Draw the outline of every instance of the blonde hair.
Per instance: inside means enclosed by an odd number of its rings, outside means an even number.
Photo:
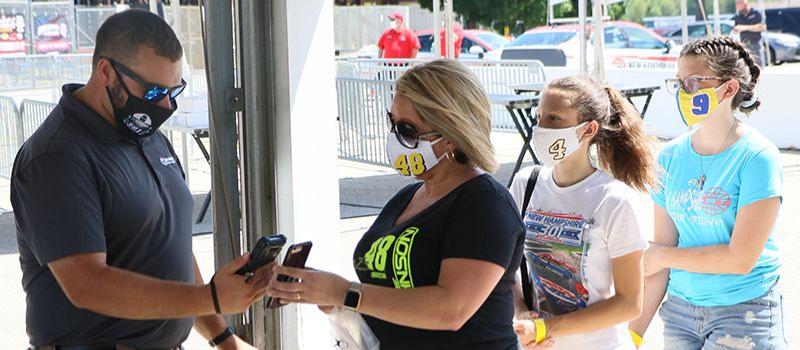
[[[478,167],[488,172],[494,172],[498,168],[493,147],[490,140],[491,127],[491,109],[489,100],[477,77],[463,65],[454,60],[437,60],[412,67],[396,81],[396,93],[408,99],[423,121],[456,145],[455,158],[459,163],[472,167]]]

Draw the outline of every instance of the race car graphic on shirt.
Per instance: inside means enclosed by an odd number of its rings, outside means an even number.
[[[533,309],[546,318],[575,311],[586,307],[590,295],[584,285],[582,268],[582,262],[588,248],[588,242],[583,236],[592,221],[579,215],[552,213],[540,210],[533,211],[528,210],[524,221],[526,228],[525,253],[531,284],[533,299]]]

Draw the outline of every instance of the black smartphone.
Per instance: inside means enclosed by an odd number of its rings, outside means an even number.
[[[277,235],[263,236],[258,240],[250,255],[249,259],[245,266],[242,267],[235,272],[240,275],[245,275],[249,273],[252,273],[259,268],[275,260],[286,243],[287,239],[284,235],[280,234]]]
[[[291,245],[288,249],[283,262],[283,266],[298,268],[304,268],[312,246],[312,241]],[[281,306],[278,299],[270,297],[267,301],[268,308],[276,308]],[[283,282],[297,282],[297,280],[285,275],[279,275],[276,280]]]

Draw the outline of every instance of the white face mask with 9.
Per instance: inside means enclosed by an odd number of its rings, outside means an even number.
[[[560,129],[554,129],[544,128],[536,126],[533,130],[533,140],[532,140],[534,152],[543,166],[553,166],[576,151],[580,145],[580,140],[576,130],[588,124],[589,123],[585,122],[573,127]]]
[[[433,142],[420,140],[416,149],[409,149],[401,144],[393,133],[387,133],[386,152],[388,159],[398,173],[403,176],[410,177],[414,177],[419,176],[436,166],[445,156],[437,157],[434,152],[432,146],[443,139],[443,136]]]

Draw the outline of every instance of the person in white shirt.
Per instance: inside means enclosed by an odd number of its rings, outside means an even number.
[[[525,349],[542,348],[573,349],[634,349],[635,343],[627,329],[627,322],[640,314],[643,300],[643,251],[648,245],[637,217],[638,190],[645,192],[657,184],[656,162],[653,155],[652,140],[646,133],[639,113],[618,91],[584,76],[556,79],[544,89],[538,109],[538,126],[534,128],[533,144],[535,153],[543,165],[525,168],[516,174],[510,190],[521,212],[526,229],[525,262],[521,277],[531,283],[517,283],[517,319],[514,328]],[[590,149],[596,146],[597,160],[593,161]],[[526,190],[532,189],[525,204]],[[526,291],[531,297],[522,298]]]

